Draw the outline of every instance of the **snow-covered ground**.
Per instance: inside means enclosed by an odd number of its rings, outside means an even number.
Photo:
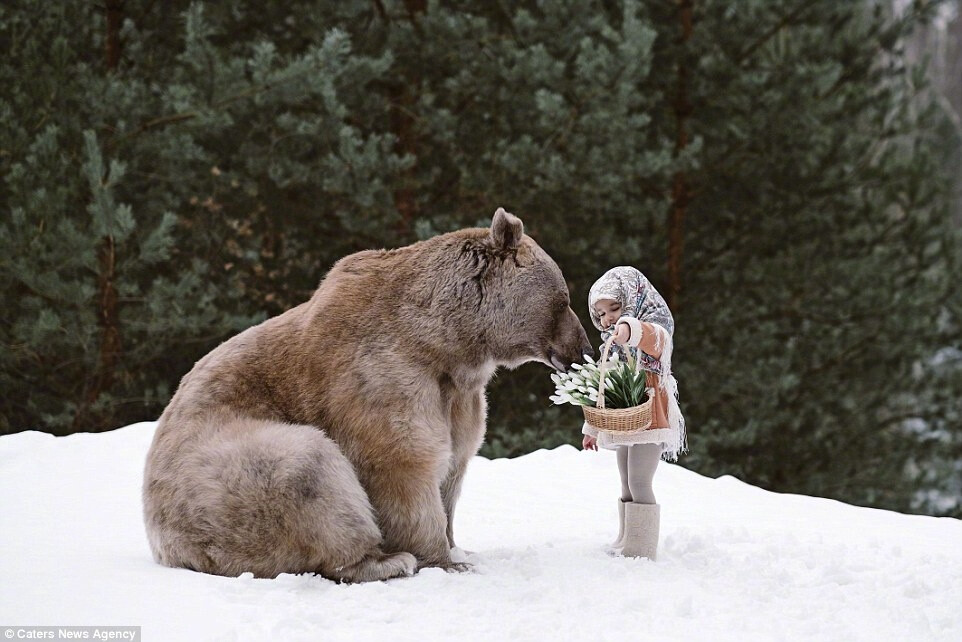
[[[0,625],[141,625],[144,641],[199,640],[638,640],[962,640],[962,521],[891,513],[817,498],[770,493],[728,477],[713,480],[665,463],[656,475],[656,492],[663,507],[660,556],[658,562],[608,557],[602,547],[615,534],[617,473],[613,455],[564,447],[509,460],[474,459],[469,470],[454,526],[459,545],[469,550],[475,573],[451,574],[431,569],[410,578],[362,585],[342,585],[314,576],[282,576],[274,580],[217,577],[159,566],[152,561],[141,523],[140,494],[142,466],[155,424],[142,423],[109,433],[55,438],[34,432],[0,437]]]

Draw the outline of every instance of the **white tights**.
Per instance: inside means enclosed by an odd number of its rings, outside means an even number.
[[[617,447],[617,457],[622,486],[621,495],[622,501],[646,504],[657,504],[652,487],[652,480],[663,450],[662,444],[637,444],[628,446]]]

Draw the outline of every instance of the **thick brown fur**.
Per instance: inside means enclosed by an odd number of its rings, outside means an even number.
[[[309,301],[232,338],[201,359],[184,379],[161,417],[147,460],[143,492],[146,528],[153,555],[163,564],[230,576],[249,571],[261,578],[286,573],[315,572],[334,579],[365,581],[410,574],[418,567],[460,568],[451,561],[453,515],[467,464],[482,443],[486,418],[485,386],[496,369],[536,359],[560,369],[591,350],[585,332],[569,305],[567,286],[556,263],[526,234],[519,219],[499,209],[489,229],[465,229],[394,250],[359,252],[336,262]]]

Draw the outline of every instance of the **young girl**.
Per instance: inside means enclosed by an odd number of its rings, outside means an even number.
[[[619,506],[620,527],[618,537],[612,545],[613,552],[627,556],[655,558],[658,540],[660,509],[652,490],[652,480],[660,457],[673,461],[686,448],[684,420],[678,406],[676,382],[671,373],[672,339],[674,324],[670,310],[662,297],[639,270],[628,266],[611,268],[589,290],[589,312],[593,323],[601,332],[603,343],[614,336],[612,351],[624,360],[629,350],[633,357],[641,359],[641,366],[647,373],[647,383],[652,400],[652,424],[648,430],[625,435],[597,430],[585,423],[583,445],[584,449],[597,450],[598,446],[616,450],[622,488]]]

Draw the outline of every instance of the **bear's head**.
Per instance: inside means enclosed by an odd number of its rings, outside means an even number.
[[[577,316],[571,308],[568,288],[558,265],[532,238],[524,234],[522,220],[499,207],[494,215],[489,233],[478,240],[484,263],[477,276],[480,295],[478,314],[485,322],[482,329],[485,343],[491,355],[499,364],[512,368],[528,361],[539,361],[558,370],[565,370],[574,362],[580,362],[585,354],[594,354],[588,338]]]

